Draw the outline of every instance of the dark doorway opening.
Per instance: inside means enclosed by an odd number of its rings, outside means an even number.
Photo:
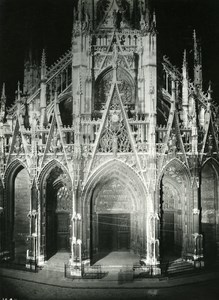
[[[172,211],[164,211],[162,218],[162,223],[161,234],[162,236],[161,241],[162,241],[161,248],[161,253],[164,258],[164,255],[166,259],[168,257],[174,256],[175,252],[174,251],[174,212]]]
[[[61,169],[56,167],[51,172],[49,177],[47,181],[46,190],[46,213],[45,211],[46,219],[46,260],[50,259],[52,256],[58,252],[70,252],[70,206],[71,208],[70,200],[69,191],[64,182],[62,171]]]
[[[127,214],[99,214],[98,217],[98,248],[99,252],[106,253],[108,253],[112,251],[128,251],[130,248],[130,214],[126,213]]]
[[[175,175],[174,173],[164,175],[161,183],[160,196],[160,204],[161,212],[160,210],[161,215],[160,222],[160,253],[161,261],[165,262],[166,261],[174,261],[182,256],[183,236],[182,210],[181,205],[181,197],[177,188],[176,187],[176,182],[170,183],[173,179]]]
[[[47,240],[46,244],[47,256],[47,260],[57,252],[60,251],[65,252],[70,250],[69,247],[69,213],[65,212],[57,212],[55,208],[55,200],[53,204],[48,210],[47,208],[47,220],[46,229],[47,227],[46,234]]]
[[[67,213],[62,212],[60,213],[56,213],[56,224],[57,232],[56,230],[57,244],[57,251],[62,251],[66,252],[66,251],[70,250],[69,247],[69,214]]]

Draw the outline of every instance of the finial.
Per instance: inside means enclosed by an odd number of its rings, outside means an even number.
[[[20,87],[20,83],[18,80],[17,87],[17,92],[16,90],[17,96],[17,100],[20,101],[21,99],[21,92]]]
[[[77,18],[77,14],[75,6],[73,9],[73,22],[75,22]]]
[[[186,49],[184,49],[183,58],[183,64],[182,68],[183,78],[187,78],[188,77],[187,66],[187,53]]]
[[[156,26],[156,14],[154,10],[153,15],[153,24],[155,28]]]
[[[58,103],[58,93],[56,88],[55,93],[55,98],[54,96],[55,103]]]
[[[5,83],[3,83],[2,88],[1,98],[2,102],[5,102],[6,101],[5,88]]]
[[[195,42],[196,40],[196,30],[194,28],[193,33],[193,38]]]
[[[41,80],[45,80],[46,76],[46,68],[47,70],[46,63],[46,55],[45,50],[44,48],[42,52],[41,63]]]
[[[41,63],[41,67],[46,66],[46,55],[45,50],[44,48],[42,52]]]
[[[183,58],[183,62],[186,63],[187,59],[187,53],[186,49],[184,49]]]
[[[212,91],[213,93],[212,88],[212,83],[213,82],[209,81],[208,94],[208,101],[210,102],[212,99]]]

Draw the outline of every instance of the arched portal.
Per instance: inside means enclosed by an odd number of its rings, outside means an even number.
[[[83,236],[84,254],[90,258],[93,263],[101,257],[112,251],[130,251],[139,254],[145,253],[146,235],[146,192],[143,184],[137,174],[123,163],[117,160],[107,163],[98,169],[90,178],[83,194]]]
[[[70,252],[70,215],[72,208],[72,188],[71,181],[69,176],[62,166],[57,162],[52,162],[43,170],[41,178],[41,205],[40,224],[41,238],[40,242],[41,244],[41,252],[47,260],[51,257],[58,252]]]
[[[4,195],[3,190],[3,186],[1,176],[0,177],[0,250],[2,253],[3,249],[3,240],[4,232],[3,215],[3,204],[4,206],[3,197]]]
[[[6,233],[6,244],[12,258],[14,259],[15,263],[22,264],[26,264],[27,238],[30,233],[30,224],[28,216],[31,206],[31,190],[30,179],[29,174],[24,166],[19,162],[15,160],[8,168],[6,172],[6,221],[5,225]]]
[[[201,227],[203,235],[204,240],[204,257],[207,262],[212,262],[215,260],[217,253],[217,240],[216,236],[217,228],[217,222],[218,200],[218,165],[212,161],[208,161],[203,167],[201,173]]]
[[[186,241],[189,234],[190,218],[190,213],[186,211],[188,207],[188,201],[190,194],[190,188],[188,180],[188,176],[187,171],[185,167],[180,161],[176,160],[172,160],[165,168],[162,174],[160,185],[160,250],[161,260],[174,260],[182,256],[186,250]]]

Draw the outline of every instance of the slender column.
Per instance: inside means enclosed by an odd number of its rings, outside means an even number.
[[[192,224],[193,222],[192,229],[192,244],[193,250],[192,248],[194,262],[196,267],[200,267],[203,265],[203,261],[202,263],[200,262],[203,258],[203,237],[201,233],[200,235],[200,211],[198,207],[198,206],[199,184],[197,180],[196,184],[194,180],[193,191],[193,199],[194,207],[192,213]],[[197,265],[196,262],[196,261],[198,261],[201,263]]]
[[[72,224],[71,223],[72,228],[71,249],[70,267],[70,271],[72,276],[79,277],[81,277],[82,273],[81,275],[82,265],[81,267],[82,262],[81,247],[82,242],[81,237],[81,215],[75,211],[77,210],[76,203],[76,198],[78,186],[79,176],[79,170],[75,170],[76,177],[74,186],[73,191],[73,195],[72,216],[71,220]]]
[[[3,207],[0,207],[0,259],[2,258],[3,252],[3,234],[4,234],[2,230],[3,230],[3,211],[4,213]]]
[[[147,254],[146,265],[149,265],[151,268],[152,275],[156,275],[161,273],[161,271],[159,267],[158,268],[159,262],[159,245],[158,232],[157,228],[158,226],[159,218],[157,213],[151,213],[149,216],[148,229],[147,234],[148,232],[147,241]]]
[[[36,268],[37,262],[37,235],[38,215],[37,207],[38,197],[38,192],[37,187],[35,181],[32,183],[31,193],[30,210],[27,217],[29,218],[30,224],[29,235],[27,238],[27,244],[26,263],[26,267],[32,269],[32,268]]]

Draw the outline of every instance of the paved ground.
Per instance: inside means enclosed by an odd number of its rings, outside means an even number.
[[[171,279],[165,278],[161,280],[153,278],[138,280],[121,284],[117,281],[106,277],[100,280],[82,279],[75,280],[64,278],[63,274],[59,272],[52,272],[47,270],[36,273],[31,273],[24,271],[17,271],[6,269],[0,269],[0,299],[35,300],[41,299],[46,300],[64,300],[72,299],[76,300],[105,299],[157,299],[163,299],[176,300],[180,299],[187,300],[219,300],[219,272],[215,272],[203,273],[198,275],[180,276]]]
[[[101,288],[93,286],[93,288],[84,286],[83,288],[53,286],[42,283],[25,282],[21,280],[8,278],[1,281],[2,285],[1,292],[1,299],[34,300],[42,299],[45,300],[66,300],[70,299],[77,300],[91,300],[93,299],[97,300],[114,299],[126,300],[135,299],[133,300],[142,299],[152,299],[185,300],[219,300],[219,295],[218,280],[214,279],[210,282],[201,283],[183,286],[178,286],[166,288],[148,288],[146,283],[145,287],[137,288],[133,285],[122,287],[119,286],[112,288],[105,286]]]
[[[135,264],[139,263],[139,256],[133,253],[128,252],[126,251],[122,252],[114,251],[116,252],[111,252],[105,256],[101,259],[95,263],[104,266],[133,266],[133,264]]]
[[[66,300],[70,299],[77,300],[86,300],[123,299],[127,300],[148,299],[189,300],[219,300],[219,271],[203,272],[171,278],[164,277],[160,278],[136,279],[130,282],[122,282],[118,280],[118,268],[115,274],[110,273],[102,279],[75,279],[65,278],[63,272],[62,266],[62,272],[53,270],[53,263],[57,260],[56,256],[52,259],[45,268],[37,273],[32,273],[25,271],[17,271],[10,269],[0,268],[0,300],[12,299],[23,300]],[[117,255],[110,255],[100,262],[119,266],[125,254],[120,257]],[[130,264],[135,263],[136,257],[129,254],[126,258],[126,262],[130,260]]]

